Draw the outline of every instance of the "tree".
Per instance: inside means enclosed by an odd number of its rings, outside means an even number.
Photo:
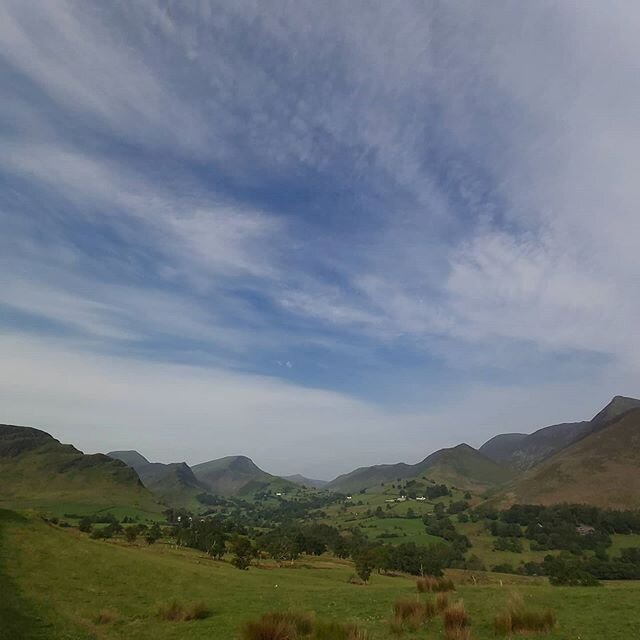
[[[92,529],[92,523],[90,518],[88,517],[83,517],[79,522],[79,523],[78,527],[80,531],[86,533],[90,533]]]
[[[370,548],[362,548],[353,557],[356,573],[363,582],[368,582],[371,574],[376,564],[375,552]]]
[[[153,544],[161,538],[162,534],[160,527],[158,523],[154,523],[154,524],[148,531],[145,537],[146,542],[149,544]]]
[[[210,547],[208,552],[210,556],[211,556],[217,560],[221,560],[224,556],[226,549],[227,537],[224,533],[220,532],[213,536]]]
[[[242,536],[237,536],[231,543],[231,551],[233,555],[231,562],[236,567],[241,570],[246,570],[249,566],[252,558],[254,554],[254,550],[250,540],[246,537]]]
[[[138,532],[137,526],[133,525],[125,528],[125,537],[128,543],[133,543],[137,540]]]

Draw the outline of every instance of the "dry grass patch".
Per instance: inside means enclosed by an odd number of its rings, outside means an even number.
[[[392,632],[397,634],[409,630],[413,631],[419,628],[435,617],[436,613],[436,608],[434,603],[430,601],[422,602],[415,600],[399,600],[394,603],[393,608],[393,618],[390,623],[390,627]]]
[[[426,576],[416,579],[416,586],[419,593],[433,593],[455,591],[455,586],[452,580],[444,577]]]
[[[519,594],[512,594],[504,610],[493,618],[494,630],[497,635],[506,635],[519,634],[526,635],[550,633],[556,624],[556,618],[555,613],[548,609],[544,610],[527,608]]]
[[[441,613],[449,607],[449,599],[448,594],[443,592],[444,593],[438,593],[435,600],[435,607],[437,612]]]
[[[210,609],[202,602],[198,602],[190,604],[185,604],[181,603],[176,600],[158,605],[156,613],[158,618],[162,620],[175,622],[180,621],[200,620],[209,617],[211,613]]]
[[[103,609],[93,618],[93,622],[97,625],[104,625],[109,624],[113,622],[118,618],[118,614],[116,610],[112,609]]]
[[[353,623],[343,623],[335,621],[321,621],[316,623],[312,636],[313,640],[367,640],[367,633],[363,630]]]
[[[447,640],[464,640],[470,636],[470,632],[468,628],[470,624],[470,620],[465,608],[463,600],[457,602],[449,606],[442,612],[442,616],[444,628],[444,635]]]
[[[243,629],[242,640],[367,640],[366,631],[360,629],[356,624],[333,621],[318,621],[311,614],[290,612],[275,612],[265,614],[258,620],[247,623]]]

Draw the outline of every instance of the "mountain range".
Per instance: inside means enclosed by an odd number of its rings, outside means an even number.
[[[267,473],[246,456],[229,456],[190,466],[183,462],[166,464],[151,462],[137,451],[114,451],[108,454],[85,455],[70,445],[64,445],[43,430],[12,425],[0,425],[0,502],[19,502],[29,505],[64,501],[75,504],[138,504],[150,510],[159,510],[160,504],[197,510],[214,502],[217,496],[250,497],[258,491],[269,489],[274,492],[327,490],[346,494],[369,490],[394,481],[425,480],[445,484],[484,495],[497,504],[511,504],[515,502],[548,503],[571,501],[621,508],[640,507],[640,400],[617,395],[589,421],[551,425],[528,434],[508,433],[492,437],[477,450],[465,443],[434,452],[416,464],[398,463],[361,467],[327,482],[307,478],[301,475],[280,477]]]
[[[136,471],[145,486],[164,503],[173,506],[195,506],[199,507],[210,502],[211,496],[244,496],[269,487],[274,491],[295,487],[291,481],[272,475],[262,470],[247,456],[229,456],[195,465],[190,467],[184,462],[164,464],[150,461],[136,450],[109,452],[108,456],[121,461]]]
[[[640,400],[616,395],[597,415],[589,421],[557,424],[539,429],[531,434],[509,433],[495,436],[481,446],[478,450],[488,457],[499,463],[505,463],[520,470],[529,470],[547,458],[585,436],[597,430],[604,425],[631,409],[640,407]]]

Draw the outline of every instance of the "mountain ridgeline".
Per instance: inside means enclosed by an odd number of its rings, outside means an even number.
[[[525,471],[534,467],[557,452],[602,427],[631,409],[640,407],[640,400],[616,395],[595,417],[588,421],[558,424],[542,428],[530,434],[513,433],[498,435],[492,438],[480,447],[479,451],[496,462],[507,464],[521,471]]]
[[[245,496],[267,488],[275,490],[295,486],[289,481],[269,474],[261,469],[247,456],[230,456],[206,462],[190,467],[184,462],[166,464],[149,461],[137,451],[110,451],[109,456],[125,463],[137,472],[145,486],[165,504],[169,506],[199,508],[211,502],[212,496]]]
[[[118,460],[135,470],[144,485],[164,504],[170,506],[193,507],[202,506],[197,497],[205,494],[208,490],[206,486],[198,481],[190,467],[184,462],[166,464],[160,463],[152,463],[136,451],[116,451],[106,454],[112,458]]]
[[[492,460],[467,444],[461,444],[457,446],[437,451],[418,463],[413,465],[402,463],[359,468],[352,472],[341,476],[330,482],[325,488],[332,490],[351,493],[372,488],[378,485],[396,480],[409,480],[426,476],[430,480],[464,489],[485,490],[505,483],[515,476],[515,471]]]
[[[155,513],[168,506],[200,511],[222,499],[233,497],[248,499],[267,491],[276,496],[280,493],[326,491],[347,494],[374,490],[398,482],[439,483],[487,497],[494,504],[576,502],[614,508],[640,508],[640,400],[616,395],[592,420],[548,426],[528,434],[514,432],[495,436],[478,449],[462,444],[434,452],[416,464],[398,463],[362,467],[326,482],[299,475],[280,477],[267,473],[246,456],[229,456],[190,466],[183,462],[166,464],[151,462],[137,451],[114,451],[108,454],[85,455],[72,446],[62,444],[46,432],[29,427],[0,424],[0,504],[37,508],[61,502],[69,506],[91,504],[108,508],[133,505]]]
[[[102,454],[86,455],[71,445],[61,443],[46,432],[34,428],[2,424],[0,428],[0,505],[47,509],[53,505],[66,504],[69,511],[87,506],[122,507],[133,507],[150,512],[160,512],[160,507],[152,494],[144,487],[135,471],[121,462]]]
[[[499,494],[497,501],[502,507],[516,503],[554,504],[563,503],[588,504],[605,508],[624,509],[640,509],[640,408],[633,408],[613,418],[607,416],[606,422],[552,456],[547,458],[520,476]]]

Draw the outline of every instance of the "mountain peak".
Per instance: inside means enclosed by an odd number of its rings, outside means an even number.
[[[141,454],[135,450],[123,450],[121,451],[113,451],[108,453],[107,456],[118,460],[133,468],[139,467],[151,464],[150,461]]]
[[[600,426],[621,415],[631,409],[640,407],[640,400],[630,397],[620,395],[616,395],[612,399],[601,411],[597,413],[591,421],[592,425]]]

